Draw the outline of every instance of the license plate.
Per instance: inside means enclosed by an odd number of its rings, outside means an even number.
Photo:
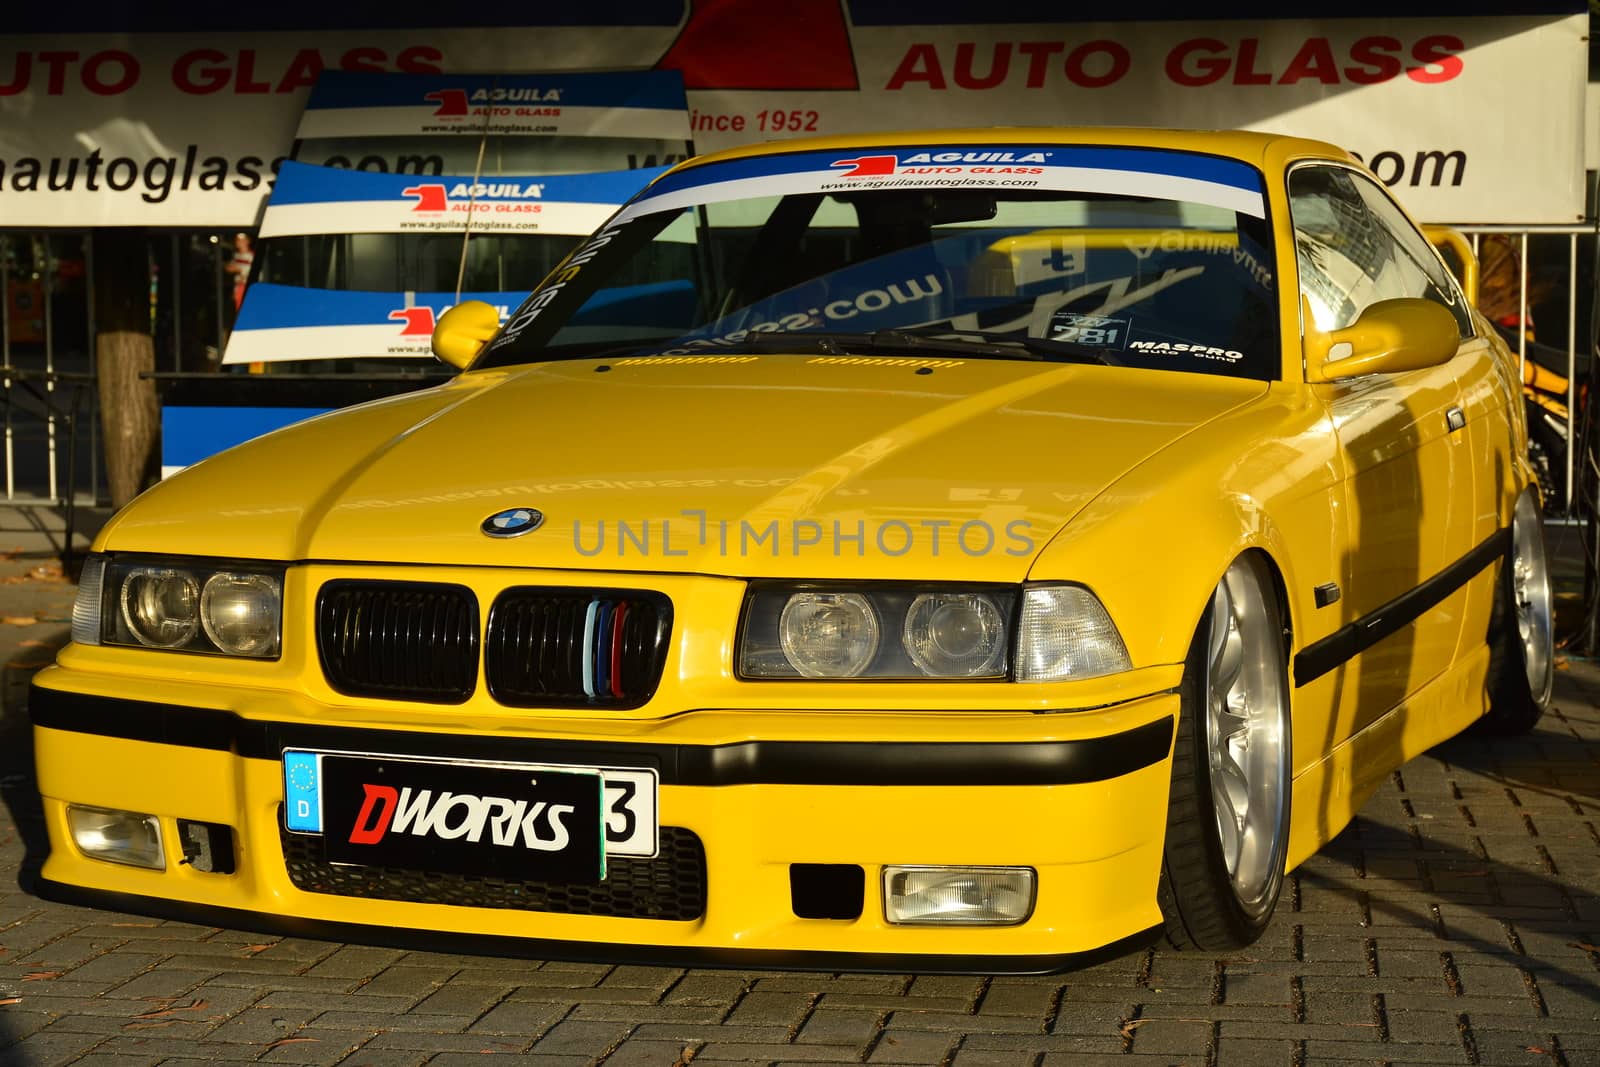
[[[285,823],[290,832],[321,835],[329,862],[588,883],[604,878],[606,856],[653,857],[657,852],[656,773],[650,769],[492,763],[479,761],[438,762],[409,757],[288,750],[283,753],[285,780]]]

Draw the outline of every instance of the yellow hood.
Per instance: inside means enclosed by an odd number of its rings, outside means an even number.
[[[877,357],[729,356],[562,362],[463,375],[447,385],[326,415],[256,440],[189,468],[144,495],[107,526],[101,549],[281,560],[305,559],[700,573],[751,577],[918,578],[1018,581],[1036,554],[1086,503],[1125,472],[1209,419],[1265,393],[1262,383],[1189,374],[1014,361],[900,360]],[[543,512],[544,526],[518,538],[490,538],[480,528],[489,515],[519,506]]]

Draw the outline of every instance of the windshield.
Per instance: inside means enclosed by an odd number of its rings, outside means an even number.
[[[571,358],[792,350],[904,355],[904,348],[931,349],[940,337],[961,344],[963,357],[1070,359],[1263,379],[1279,376],[1275,273],[1260,173],[1238,161],[1171,151],[1050,145],[955,145],[775,154],[707,164],[665,175],[580,246],[524,302],[479,359],[479,367]]]

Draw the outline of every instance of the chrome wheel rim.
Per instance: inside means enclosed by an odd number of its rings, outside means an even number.
[[[1206,743],[1212,803],[1221,853],[1236,898],[1247,915],[1258,917],[1271,910],[1282,873],[1286,806],[1288,801],[1288,718],[1280,635],[1276,630],[1261,584],[1244,560],[1234,562],[1217,587],[1213,597],[1206,683]]]
[[[1526,494],[1518,501],[1513,520],[1511,570],[1512,601],[1530,694],[1539,707],[1544,707],[1549,699],[1553,682],[1553,637],[1551,581],[1544,544],[1542,524],[1538,508],[1530,494]]]

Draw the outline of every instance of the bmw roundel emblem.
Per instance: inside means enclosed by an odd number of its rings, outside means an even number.
[[[481,523],[481,531],[491,537],[506,538],[513,537],[528,533],[540,527],[545,519],[543,513],[533,508],[514,508],[492,514]]]

